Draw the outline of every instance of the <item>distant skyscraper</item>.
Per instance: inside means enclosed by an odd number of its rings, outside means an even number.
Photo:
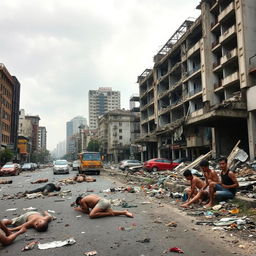
[[[47,134],[46,127],[39,127],[38,132],[38,149],[44,149],[45,151],[47,144]]]
[[[66,152],[67,154],[74,153],[74,136],[75,134],[79,134],[79,126],[82,124],[86,126],[84,127],[88,127],[86,118],[85,118],[81,116],[76,116],[78,117],[75,117],[71,120],[66,123]]]
[[[89,120],[89,125],[90,129],[94,129],[98,128],[97,119],[99,116],[104,114],[111,110],[118,109],[120,109],[120,92],[118,91],[112,91],[112,87],[101,87],[97,90],[89,90]]]

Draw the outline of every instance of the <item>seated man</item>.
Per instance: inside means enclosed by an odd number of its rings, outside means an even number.
[[[188,199],[187,197],[187,202],[188,202],[197,195],[198,191],[199,190],[200,190],[205,186],[205,182],[199,178],[193,175],[192,174],[190,169],[184,171],[183,175],[189,182],[190,180],[190,188],[185,189],[185,193],[187,193]]]
[[[88,195],[84,197],[77,197],[76,202],[77,206],[78,204],[79,206],[74,208],[75,210],[88,214],[90,218],[95,218],[109,216],[114,216],[125,215],[125,216],[133,218],[133,214],[127,211],[128,210],[122,211],[114,211],[111,209],[111,205],[110,201],[104,198],[100,198],[99,196],[95,195]]]
[[[13,228],[8,229],[11,231],[15,231],[20,230],[24,228],[28,229],[29,228],[33,228],[39,232],[43,232],[47,230],[48,228],[48,223],[52,220],[52,216],[46,211],[44,212],[45,216],[44,216],[38,212],[34,211],[29,211],[31,212],[27,212],[18,217],[11,219],[13,220],[4,219],[3,222],[6,225],[11,225],[15,227]]]
[[[26,232],[26,228],[24,227],[17,232],[16,233],[12,233],[5,225],[2,220],[1,222],[0,220],[0,243],[4,245],[8,245],[12,243],[16,238],[18,236],[21,234],[25,233]]]
[[[197,194],[193,199],[181,205],[181,207],[187,208],[190,205],[198,201],[199,200],[201,200],[209,198],[209,187],[211,187],[220,182],[218,174],[213,170],[212,171],[209,167],[209,162],[205,160],[202,160],[199,165],[204,175],[206,183],[205,185]]]
[[[90,176],[87,176],[83,174],[77,174],[74,178],[74,180],[80,183],[81,182],[95,182],[96,180],[96,179]]]
[[[30,191],[28,191],[24,192],[27,194],[42,192],[44,194],[48,194],[49,192],[60,191],[61,189],[61,187],[52,183],[49,183],[44,186]]]
[[[214,200],[221,201],[232,199],[235,197],[236,192],[236,188],[240,187],[239,186],[238,182],[234,173],[228,169],[227,158],[223,157],[219,159],[219,164],[221,171],[221,183],[219,184],[213,183],[213,186],[209,186],[209,195],[210,199],[208,204],[204,207],[212,207],[214,202]]]

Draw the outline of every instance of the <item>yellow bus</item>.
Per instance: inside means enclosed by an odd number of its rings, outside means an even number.
[[[83,152],[79,154],[80,164],[79,172],[80,174],[85,173],[95,173],[98,175],[99,175],[101,170],[102,170],[103,166],[101,156],[102,155],[98,152]]]

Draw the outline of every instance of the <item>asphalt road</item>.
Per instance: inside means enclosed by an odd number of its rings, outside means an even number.
[[[198,256],[202,255],[213,256],[228,256],[236,254],[241,255],[245,253],[252,256],[249,252],[230,245],[233,243],[216,232],[212,232],[209,228],[196,226],[191,221],[191,219],[181,213],[176,208],[171,205],[160,204],[156,201],[150,201],[150,205],[141,203],[150,200],[141,193],[123,193],[119,192],[113,193],[103,193],[102,190],[121,185],[104,174],[96,177],[98,182],[92,183],[83,183],[63,186],[62,190],[71,190],[73,194],[61,198],[56,196],[36,199],[22,199],[0,200],[1,207],[0,208],[1,218],[12,218],[24,212],[23,208],[34,207],[40,211],[47,210],[53,210],[57,219],[50,223],[48,231],[43,233],[39,233],[30,228],[27,233],[20,236],[16,239],[15,243],[7,247],[0,247],[0,255],[10,256],[27,255],[50,255],[75,256],[82,255],[86,252],[96,250],[98,255],[107,256],[115,256],[119,255],[132,256],[142,256],[175,255],[175,253],[165,252],[172,247],[180,247],[185,253],[182,255],[189,256]],[[139,206],[130,209],[136,216],[132,219],[124,216],[95,219],[89,219],[87,215],[82,215],[78,212],[74,211],[70,205],[78,195],[88,190],[93,190],[98,195],[113,199],[118,198],[124,199],[131,204]],[[71,171],[69,175],[52,175],[52,169],[48,168],[31,172],[25,172],[15,177],[9,177],[13,180],[13,184],[5,185],[0,185],[0,199],[5,194],[12,194],[21,191],[29,190],[45,184],[30,184],[30,182],[40,178],[48,178],[50,182],[56,183],[60,179],[72,176],[77,172]],[[37,240],[43,243],[59,240],[64,240],[73,236],[77,243],[70,246],[44,250],[39,250],[36,246],[33,250],[22,252],[21,248],[30,241]],[[167,227],[165,224],[173,221],[177,223],[177,227]],[[150,243],[142,243],[137,241],[149,238]],[[10,208],[19,208],[15,211],[5,211]],[[119,230],[119,227],[123,227],[128,230]]]

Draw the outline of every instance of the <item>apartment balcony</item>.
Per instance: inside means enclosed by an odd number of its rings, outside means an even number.
[[[212,43],[212,50],[213,52],[217,50],[221,45],[220,44],[219,39],[217,39],[213,42]]]
[[[159,99],[167,95],[168,95],[169,91],[170,90],[164,90],[166,91],[161,91],[158,95],[158,99]]]
[[[190,56],[198,50],[200,49],[200,40],[190,48],[187,53],[187,57],[189,57]]]
[[[220,25],[220,24],[217,18],[211,23],[211,30],[212,32],[218,29]]]
[[[256,54],[252,56],[249,58],[249,73],[251,74],[255,74],[256,72]]]
[[[221,65],[227,64],[239,55],[238,54],[237,48],[234,48],[234,49],[228,52],[225,56],[221,57],[220,62]]]
[[[149,101],[146,105],[140,107],[140,111],[143,111],[144,110],[152,104],[154,103],[154,99],[153,98],[150,100]]]
[[[217,59],[213,64],[213,71],[215,72],[219,71],[222,67],[221,66],[220,59]]]
[[[182,84],[182,82],[183,78],[180,79],[180,80],[176,82],[172,85],[171,84],[169,91],[168,89],[168,93],[172,91]]]
[[[148,118],[149,117],[142,119],[141,120],[141,125],[142,125],[148,122],[149,121]]]
[[[155,119],[155,114],[154,113],[150,115],[149,114],[148,121],[151,121]]]
[[[197,96],[201,95],[202,92],[202,88],[200,87],[198,88],[194,89],[196,90],[190,91],[189,92],[189,99],[191,99]]]
[[[200,109],[199,109],[191,113],[190,116],[192,118],[200,116],[204,114],[204,109],[202,108]]]
[[[158,114],[161,115],[166,113],[170,111],[171,110],[171,106],[167,106],[169,107],[161,108],[158,112]]]
[[[174,66],[172,66],[169,72],[167,73],[170,74],[171,73],[179,67],[181,63],[181,61],[177,62]]]
[[[213,11],[218,9],[218,7],[219,1],[217,0],[212,4],[211,3],[210,10]]]
[[[235,10],[235,7],[234,2],[231,2],[218,16],[218,20],[219,22],[223,21],[223,20],[228,18]]]
[[[214,83],[214,89],[217,90],[217,89],[222,87],[222,81],[220,80]]]
[[[222,86],[225,87],[229,85],[233,84],[239,81],[239,72],[234,72],[234,73],[228,76],[223,79],[222,80]]]
[[[195,136],[191,136],[186,138],[187,147],[199,147],[204,145],[203,142],[203,138],[201,137]]]
[[[228,39],[229,41],[232,37],[233,36],[236,34],[236,26],[234,25],[232,26],[223,33],[219,38],[219,40],[220,44],[221,44],[227,41]]]
[[[200,64],[198,65],[191,70],[189,70],[186,74],[186,75],[183,79],[185,80],[189,80],[190,79],[201,72],[201,66]]]

